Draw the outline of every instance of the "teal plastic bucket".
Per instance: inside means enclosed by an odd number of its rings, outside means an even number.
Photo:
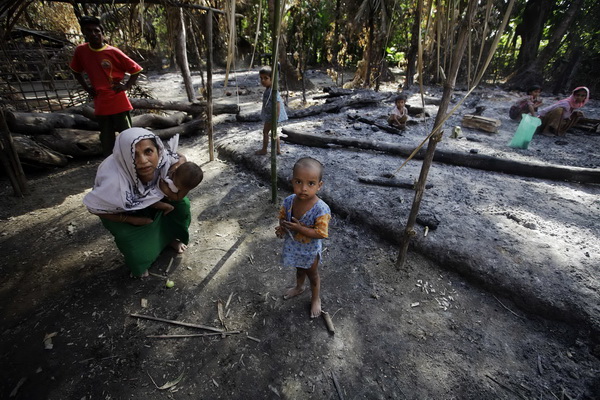
[[[536,130],[542,123],[540,119],[532,116],[528,114],[523,114],[522,119],[509,145],[510,147],[517,148],[527,149],[529,144],[531,141]]]

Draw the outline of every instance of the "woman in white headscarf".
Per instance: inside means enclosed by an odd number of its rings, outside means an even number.
[[[153,205],[165,198],[159,187],[159,182],[171,165],[183,163],[185,158],[165,148],[161,140],[151,132],[142,128],[131,128],[120,133],[117,137],[113,153],[99,165],[93,190],[85,196],[83,201],[90,212],[100,217],[103,225],[113,234],[117,246],[124,256],[125,262],[133,276],[147,276],[148,269],[165,247],[170,245],[178,252],[183,252],[189,240],[188,230],[191,220],[190,203],[187,197],[177,201],[168,201],[174,208],[168,214],[153,207]]]

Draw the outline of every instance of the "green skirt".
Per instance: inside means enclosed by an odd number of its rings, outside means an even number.
[[[130,269],[134,276],[140,276],[147,271],[160,254],[175,238],[185,244],[189,243],[189,234],[188,229],[191,222],[190,200],[186,197],[180,201],[168,202],[174,206],[174,210],[166,215],[161,211],[149,208],[131,214],[129,215],[144,216],[154,219],[152,223],[144,226],[135,226],[130,224],[110,221],[101,218],[102,223],[114,236],[116,245],[124,256],[126,266]]]

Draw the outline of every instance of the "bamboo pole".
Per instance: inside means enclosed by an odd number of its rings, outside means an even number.
[[[280,0],[274,0],[274,20],[272,34],[273,61],[272,72],[271,103],[272,109],[271,126],[271,182],[272,196],[271,200],[274,205],[277,200],[277,141],[278,115],[277,111],[278,103],[277,99],[278,91],[278,62],[279,40],[281,15],[280,10],[281,7]]]
[[[427,177],[435,152],[436,147],[438,142],[441,141],[443,133],[440,131],[430,138],[425,157],[423,162],[418,181],[413,202],[407,223],[400,239],[400,252],[396,264],[397,268],[399,269],[403,267],[406,261],[408,249],[411,237],[415,235],[414,226],[415,225],[421,202],[425,189]]]
[[[472,47],[472,35],[473,37],[470,21],[469,23],[469,27],[467,53],[467,87],[471,87],[471,67]]]
[[[441,0],[437,0],[436,13],[436,83],[440,82],[440,66],[441,68],[440,59],[440,49],[442,22],[441,13],[442,15],[442,9]]]
[[[206,124],[208,138],[209,156],[210,161],[214,161],[214,148],[213,125],[213,120],[212,116],[213,112],[213,82],[212,78],[213,58],[213,11],[209,10],[206,15],[207,43],[207,80],[206,89],[207,101]]]
[[[446,113],[450,102],[456,81],[460,64],[466,49],[469,32],[468,31],[477,8],[477,2],[469,2],[465,17],[462,21],[459,32],[456,46],[454,50],[451,62],[451,67],[448,72],[448,76],[444,86],[443,94],[434,125],[434,129],[430,135],[426,156],[423,162],[415,195],[408,220],[400,240],[400,252],[396,264],[397,269],[402,269],[405,265],[409,243],[412,236],[414,236],[414,227],[420,206],[420,204],[425,188],[427,176],[432,162],[435,151],[435,147],[442,137],[441,126],[446,117]]]
[[[236,32],[235,14],[236,4],[235,0],[231,0],[231,2],[225,2],[226,8],[227,21],[227,25],[229,29],[229,39],[227,49],[226,72],[225,70],[224,88],[227,88],[228,84],[230,69],[235,56],[235,44],[237,35]]]
[[[475,71],[478,71],[481,59],[483,55],[483,51],[485,46],[488,27],[489,23],[489,19],[491,14],[492,2],[493,4],[492,0],[488,0],[487,2],[486,9],[484,26],[480,45],[479,53],[476,64],[475,65]]]
[[[250,69],[252,69],[258,41],[260,31],[262,15],[262,7],[263,1],[259,0],[259,8],[258,15],[257,26],[252,54],[251,59],[249,66]]]

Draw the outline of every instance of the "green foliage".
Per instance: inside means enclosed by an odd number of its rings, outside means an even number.
[[[386,50],[386,60],[391,64],[398,64],[398,65],[402,64],[406,62],[406,55],[404,51],[400,51],[395,47],[391,46],[393,47],[387,47]]]

